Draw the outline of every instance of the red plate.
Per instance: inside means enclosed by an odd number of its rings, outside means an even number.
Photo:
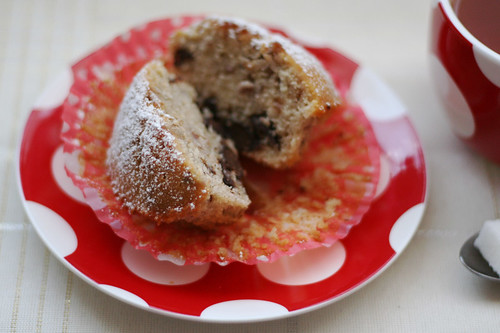
[[[105,75],[105,65],[97,69],[95,73],[68,72],[45,91],[27,121],[19,151],[19,174],[21,190],[27,212],[35,228],[47,246],[68,268],[97,288],[121,300],[147,310],[178,317],[203,321],[232,322],[256,321],[281,318],[309,311],[333,302],[357,290],[389,266],[409,242],[417,228],[424,211],[426,192],[426,168],[420,143],[403,106],[390,89],[371,72],[330,48],[310,46],[309,50],[323,62],[351,107],[361,109],[370,122],[381,150],[379,182],[375,199],[359,225],[353,227],[347,237],[330,246],[300,252],[292,257],[283,257],[274,262],[249,265],[235,262],[225,266],[213,264],[177,266],[169,262],[154,260],[148,253],[135,249],[114,234],[108,226],[98,221],[93,211],[84,203],[83,196],[64,173],[62,143],[60,138],[62,103],[72,83],[79,79],[79,75]],[[118,37],[124,41],[137,38],[136,32],[162,33],[147,29],[157,25],[182,26],[192,18],[176,18],[152,22]]]

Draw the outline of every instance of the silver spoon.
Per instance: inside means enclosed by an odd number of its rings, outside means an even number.
[[[495,282],[500,282],[500,278],[498,274],[490,267],[488,263],[483,257],[478,249],[474,245],[474,241],[478,236],[478,232],[465,242],[461,248],[459,258],[463,265],[473,273],[479,276]]]

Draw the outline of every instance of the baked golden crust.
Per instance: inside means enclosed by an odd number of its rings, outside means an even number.
[[[231,152],[235,154],[219,136],[205,127],[199,110],[193,101],[195,92],[188,84],[176,81],[161,62],[156,60],[149,63],[137,74],[122,103],[116,119],[108,151],[107,164],[114,191],[130,211],[149,217],[160,223],[183,221],[204,226],[234,222],[242,215],[250,203],[242,184],[236,157],[229,166],[226,160]]]

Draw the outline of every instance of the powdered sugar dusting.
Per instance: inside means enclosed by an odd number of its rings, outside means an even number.
[[[117,115],[108,153],[107,163],[109,167],[113,189],[122,198],[135,198],[135,200],[124,200],[126,206],[132,210],[146,211],[157,204],[158,196],[169,196],[170,200],[178,205],[171,208],[182,211],[184,198],[168,186],[169,173],[174,172],[183,161],[183,155],[177,148],[176,140],[172,134],[164,130],[165,125],[164,115],[159,107],[161,100],[152,92],[144,70],[137,74],[121,105],[119,114]],[[190,176],[186,170],[184,176]],[[124,176],[127,181],[123,182]]]

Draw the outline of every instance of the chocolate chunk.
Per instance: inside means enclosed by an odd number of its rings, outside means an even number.
[[[250,121],[253,133],[256,140],[261,141],[266,141],[266,138],[270,136],[270,132],[272,131],[271,124],[268,118],[263,117],[265,116],[259,115],[253,115],[250,117]]]
[[[273,122],[267,117],[266,113],[256,115],[252,115],[250,118],[254,139],[259,142],[259,145],[267,144],[274,148],[280,148],[280,137],[276,133],[276,128]]]
[[[212,128],[214,131],[223,136],[227,136],[224,133],[224,129],[223,125],[220,120],[216,118],[217,111],[216,98],[214,97],[208,97],[203,100],[199,105],[199,106],[202,111],[204,119],[204,123],[207,128]]]
[[[225,136],[231,138],[234,142],[238,150],[245,151],[249,151],[254,150],[258,147],[258,142],[254,139],[253,130],[251,126],[245,126],[239,123],[225,122],[224,125],[224,132]]]
[[[224,129],[221,123],[212,117],[205,117],[204,119],[204,123],[207,128],[211,128],[216,132],[222,135],[224,131]]]
[[[237,149],[241,151],[253,151],[258,149],[264,145],[268,145],[274,148],[280,149],[281,140],[280,136],[276,133],[276,129],[275,125],[267,116],[265,111],[261,113],[253,115],[249,118],[248,122],[242,123],[234,122],[229,119],[218,118],[218,112],[217,101],[215,97],[208,97],[199,103],[201,109],[210,111],[205,113],[204,120],[205,126],[213,128],[218,133],[224,137],[232,139]]]
[[[230,147],[229,147],[227,143],[223,142],[221,154],[222,158],[220,161],[221,166],[223,175],[223,182],[228,186],[233,187],[236,185],[234,180],[240,180],[243,178],[244,172],[238,159],[236,152]]]
[[[202,109],[206,108],[207,109],[214,115],[216,115],[217,111],[217,101],[215,97],[211,96],[204,99],[201,103],[200,108]]]
[[[182,48],[176,50],[174,57],[174,66],[178,67],[185,63],[194,59],[193,54],[186,49]]]
[[[274,123],[267,118],[264,113],[260,115],[254,115],[250,117],[249,123],[245,124],[231,122],[226,120],[222,125],[223,127],[223,135],[233,140],[238,150],[245,151],[253,151],[265,145],[269,145],[274,148],[280,148],[280,137],[276,134]]]

